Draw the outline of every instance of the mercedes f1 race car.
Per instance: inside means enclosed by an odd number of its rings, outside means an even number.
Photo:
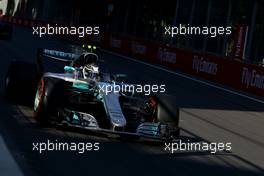
[[[25,99],[29,97],[33,99],[34,109],[34,116],[37,121],[42,124],[54,124],[90,130],[97,132],[111,133],[119,135],[123,135],[149,138],[153,139],[166,140],[178,138],[180,130],[178,126],[179,122],[179,109],[174,106],[169,100],[168,96],[155,95],[147,96],[124,90],[114,91],[110,89],[113,84],[118,85],[128,84],[120,81],[126,75],[116,74],[114,75],[103,71],[99,65],[100,61],[97,54],[93,52],[85,52],[78,54],[45,49],[39,49],[37,56],[37,64],[28,63],[19,61],[13,61],[10,66],[6,78],[6,96],[10,99]],[[63,63],[63,68],[56,72],[46,72],[43,65],[44,59],[49,59]]]

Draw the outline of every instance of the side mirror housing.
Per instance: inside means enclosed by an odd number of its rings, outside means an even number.
[[[116,74],[116,76],[115,74],[116,78],[126,78],[128,76],[125,74]]]
[[[125,82],[125,81],[127,77],[127,75],[125,74],[114,74],[116,75],[112,75],[112,79],[117,82]]]

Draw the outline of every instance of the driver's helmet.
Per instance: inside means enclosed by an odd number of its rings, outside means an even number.
[[[99,73],[99,69],[98,66],[94,65],[87,65],[83,67],[83,75],[85,79],[90,78],[90,79],[94,79],[98,78]]]
[[[92,79],[96,79],[98,77],[99,73],[99,69],[97,65],[98,56],[96,54],[87,52],[88,53],[84,53],[76,60],[75,61],[75,65],[82,68],[83,76],[86,80],[88,78]]]
[[[82,76],[86,79],[88,78],[95,79],[97,78],[99,74],[99,70],[97,65],[98,57],[96,54],[88,52],[81,54],[78,58],[73,61],[72,65],[73,67],[77,67],[81,69],[82,71]]]
[[[78,67],[83,67],[89,65],[96,65],[98,58],[98,56],[96,54],[87,52],[88,53],[84,53],[79,56],[73,63],[73,66]]]

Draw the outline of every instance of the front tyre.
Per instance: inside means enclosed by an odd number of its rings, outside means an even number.
[[[56,111],[59,106],[61,101],[60,102],[61,96],[60,98],[61,92],[63,90],[60,90],[58,82],[59,82],[59,80],[55,78],[43,77],[39,82],[37,89],[35,98],[34,103],[34,117],[39,123],[43,124],[47,124],[51,118],[49,117],[56,115]]]
[[[180,130],[179,126],[180,112],[179,108],[176,106],[175,105],[175,97],[167,95],[156,95],[154,98],[156,106],[155,117],[156,115],[156,121],[167,125],[169,130],[168,135],[167,137],[173,139],[179,138],[180,136]]]

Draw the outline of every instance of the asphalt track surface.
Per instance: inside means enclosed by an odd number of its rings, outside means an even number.
[[[181,107],[180,115],[181,119],[180,124],[182,129],[181,138],[184,141],[228,142],[232,142],[232,152],[222,152],[214,154],[206,152],[176,152],[172,154],[164,151],[164,144],[156,145],[130,141],[126,141],[89,134],[82,134],[72,131],[65,131],[54,127],[44,128],[38,125],[32,117],[32,108],[25,106],[12,104],[4,99],[4,78],[8,65],[12,59],[17,59],[34,62],[37,47],[62,50],[71,50],[71,44],[53,39],[33,37],[29,29],[15,27],[13,39],[9,41],[0,41],[0,112],[0,136],[3,142],[0,141],[2,153],[7,151],[13,161],[11,170],[6,163],[8,157],[0,156],[0,161],[6,165],[0,166],[0,175],[10,175],[10,173],[29,175],[134,175],[236,175],[264,175],[264,104],[247,98],[243,97],[173,74],[106,52],[101,52],[100,56],[108,65],[111,71],[118,73],[126,73],[132,81],[156,84],[166,84],[167,93],[176,96],[175,106]],[[48,140],[57,140],[61,142],[100,142],[100,150],[81,154],[68,151],[48,151],[40,154],[36,151],[32,151],[32,143],[44,142]],[[253,97],[263,101],[262,97]],[[4,144],[6,151],[2,150]]]

